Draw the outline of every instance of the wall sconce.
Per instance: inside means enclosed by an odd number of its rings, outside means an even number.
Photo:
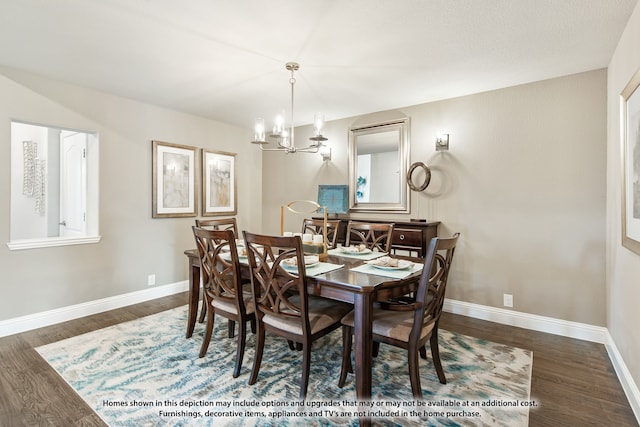
[[[449,134],[441,134],[436,137],[436,151],[448,151],[449,149]]]
[[[325,145],[324,145],[319,148],[319,153],[322,157],[323,161],[330,161],[331,159],[331,148]]]

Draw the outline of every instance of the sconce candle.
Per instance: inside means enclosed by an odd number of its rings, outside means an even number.
[[[449,134],[439,134],[436,138],[436,151],[445,151],[449,149]]]
[[[322,133],[324,125],[324,115],[321,113],[316,113],[314,117],[314,135],[317,136],[322,136]]]

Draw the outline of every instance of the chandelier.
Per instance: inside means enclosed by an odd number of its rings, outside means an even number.
[[[285,68],[291,72],[291,76],[289,80],[291,88],[291,109],[290,124],[289,129],[285,127],[284,111],[276,117],[271,133],[266,134],[265,119],[256,117],[254,127],[254,138],[252,143],[259,145],[260,149],[264,151],[279,151],[287,154],[299,152],[316,153],[320,152],[325,157],[324,151],[329,147],[323,146],[323,141],[327,141],[327,138],[322,135],[324,124],[324,116],[320,113],[315,114],[313,136],[309,138],[312,142],[308,146],[302,147],[296,147],[294,135],[294,86],[296,82],[294,74],[300,67],[298,63],[292,62],[285,63]],[[274,148],[264,148],[269,143],[266,138],[274,141],[278,145]]]

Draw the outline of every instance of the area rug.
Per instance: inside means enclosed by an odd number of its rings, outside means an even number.
[[[285,340],[267,334],[264,357],[257,383],[252,386],[247,384],[254,353],[254,336],[249,332],[241,375],[234,379],[232,375],[236,346],[235,339],[228,338],[226,319],[218,317],[211,344],[205,358],[197,358],[205,326],[198,323],[193,338],[185,339],[187,307],[184,306],[40,347],[36,350],[109,426],[266,426],[277,425],[358,426],[358,417],[366,412],[374,421],[374,425],[431,426],[528,426],[530,395],[532,352],[441,330],[439,336],[442,362],[448,381],[446,385],[439,384],[430,356],[427,361],[420,359],[420,371],[424,400],[416,401],[412,398],[405,351],[383,344],[373,363],[372,398],[371,402],[358,402],[355,396],[354,377],[351,373],[344,388],[337,387],[341,364],[341,334],[340,329],[314,343],[308,396],[304,403],[298,401],[302,353],[290,350]]]

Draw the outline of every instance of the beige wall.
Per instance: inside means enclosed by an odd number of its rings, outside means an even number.
[[[69,85],[42,79],[9,69],[0,69],[0,198],[3,202],[0,209],[0,320],[7,319],[146,289],[148,274],[156,274],[156,286],[187,280],[187,266],[183,251],[195,246],[190,228],[195,218],[171,219],[151,219],[151,139],[237,153],[239,208],[238,221],[240,226],[252,228],[260,223],[259,211],[254,207],[260,205],[261,156],[247,142],[250,138],[250,131],[232,126]],[[65,127],[97,131],[100,136],[100,226],[101,242],[96,244],[17,251],[10,251],[5,244],[9,240],[10,218],[10,119],[16,119]]]
[[[635,8],[609,65],[608,86],[608,128],[607,161],[607,249],[606,253],[607,267],[607,323],[611,336],[636,384],[640,384],[640,335],[638,327],[640,323],[640,311],[637,306],[640,301],[640,255],[633,253],[621,245],[621,208],[622,204],[621,177],[620,94],[631,78],[640,68],[640,5]]]
[[[369,117],[335,121],[327,123],[327,134],[333,153],[332,161],[323,163],[319,155],[265,153],[263,159],[263,230],[275,233],[279,231],[279,206],[292,200],[317,198],[317,184],[347,184],[347,148],[348,128],[357,122],[381,120],[405,115],[411,118],[411,162],[421,161],[433,168],[432,184],[422,193],[412,193],[411,214],[371,215],[357,217],[420,218],[442,221],[440,235],[462,232],[455,262],[448,298],[501,308],[503,293],[513,294],[515,311],[605,327],[605,263],[606,69],[590,72],[376,114]],[[450,133],[450,152],[435,153],[435,135],[441,131]],[[299,146],[309,135],[309,127],[295,131]]]

